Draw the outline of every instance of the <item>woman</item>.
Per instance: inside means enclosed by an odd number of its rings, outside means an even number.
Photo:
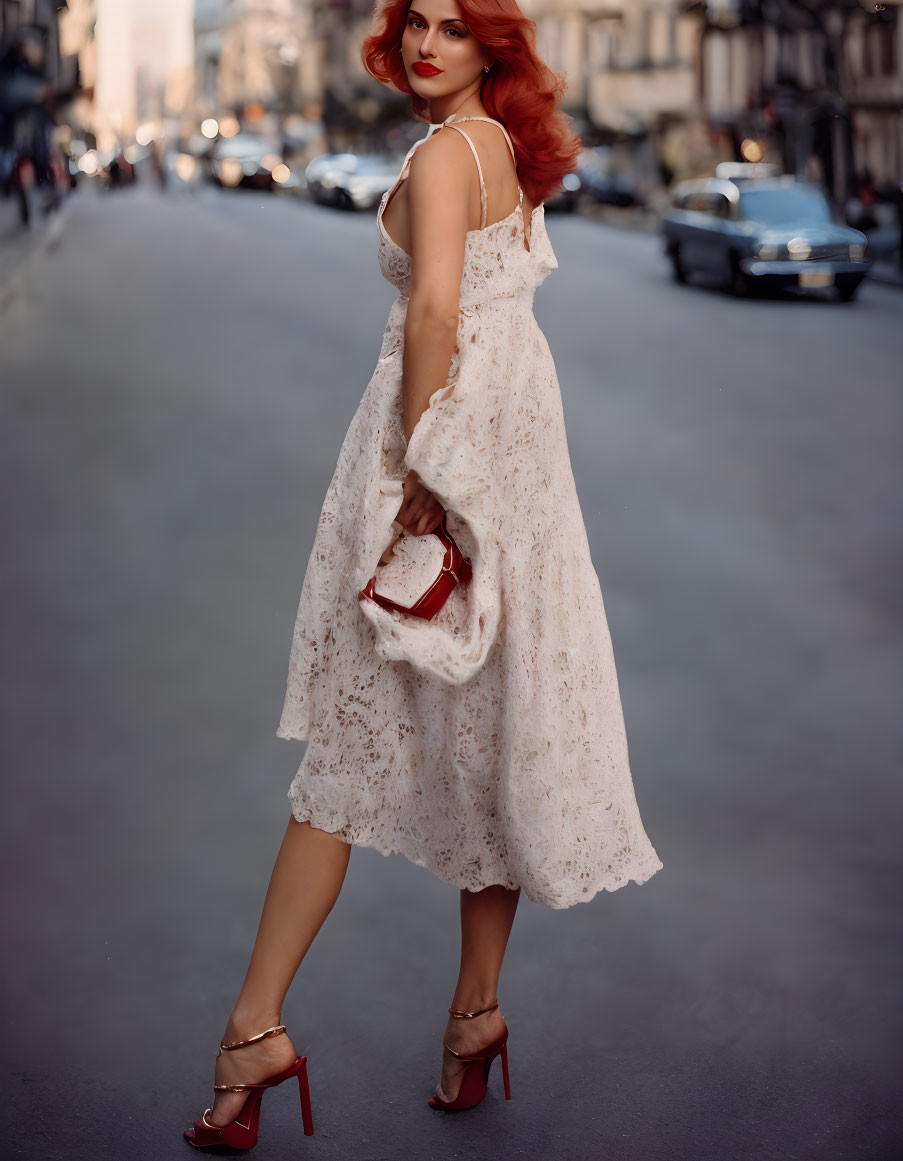
[[[580,145],[556,107],[563,85],[534,53],[534,26],[511,0],[382,0],[362,54],[371,74],[411,94],[415,111],[431,128],[409,154],[378,215],[380,270],[399,292],[390,312],[379,361],[346,436],[321,514],[301,593],[279,736],[309,741],[289,794],[293,812],[275,865],[246,979],[229,1018],[215,1072],[216,1104],[185,1133],[194,1145],[254,1144],[262,1086],[297,1076],[306,1094],[305,1068],[280,1024],[282,1002],[297,969],[340,892],[353,843],[401,854],[460,888],[461,962],[443,1043],[441,1079],[429,1103],[440,1110],[471,1107],[484,1097],[490,1060],[501,1054],[507,1096],[507,1027],[496,1000],[499,974],[521,890],[533,901],[562,909],[633,880],[641,884],[662,866],[643,829],[633,791],[617,681],[604,609],[571,472],[558,382],[549,349],[532,313],[533,292],[557,263],[545,231],[542,201],[573,167]],[[396,531],[422,537],[446,517],[474,571],[431,622],[391,613],[358,597]]]

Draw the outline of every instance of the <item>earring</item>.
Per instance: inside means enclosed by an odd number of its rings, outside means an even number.
[[[484,73],[488,73],[490,68],[490,66],[485,64],[483,69]]]

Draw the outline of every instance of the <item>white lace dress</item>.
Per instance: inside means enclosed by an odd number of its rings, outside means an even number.
[[[476,891],[493,884],[519,888],[533,902],[561,909],[652,876],[662,865],[644,830],[634,793],[614,658],[598,577],[594,571],[571,467],[556,366],[533,312],[534,290],[558,264],[545,229],[542,204],[533,211],[528,237],[521,203],[505,218],[486,226],[485,188],[480,170],[484,226],[467,234],[456,348],[445,385],[434,394],[406,444],[401,405],[403,332],[410,280],[410,257],[390,239],[381,220],[389,190],[378,213],[380,271],[396,288],[378,362],[348,429],[320,515],[300,597],[278,737],[309,742],[289,792],[294,817],[353,843],[404,856],[455,886]],[[407,469],[414,469],[447,510],[447,526],[474,567],[470,586],[457,588],[433,622],[417,620],[357,598],[390,541]],[[461,120],[453,116],[424,136]]]

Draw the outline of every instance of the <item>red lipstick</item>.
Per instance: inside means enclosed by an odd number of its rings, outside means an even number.
[[[419,75],[424,76],[432,76],[439,75],[443,70],[439,69],[432,65],[426,62],[415,62],[412,66],[413,70]]]

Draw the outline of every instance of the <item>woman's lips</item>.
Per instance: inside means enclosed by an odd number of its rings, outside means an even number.
[[[423,62],[415,62],[412,67],[417,74],[423,76],[431,76],[438,75],[443,71],[434,66]]]

